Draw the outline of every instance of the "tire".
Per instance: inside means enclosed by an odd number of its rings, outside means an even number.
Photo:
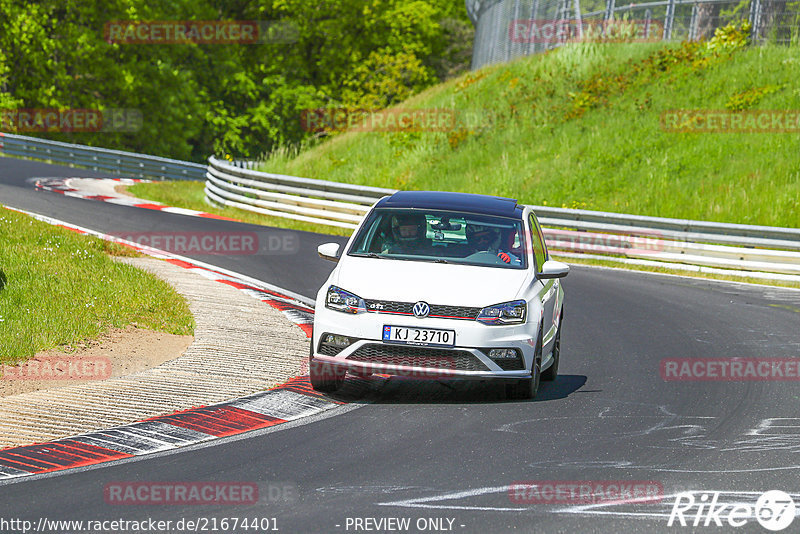
[[[549,368],[542,373],[541,379],[545,381],[554,381],[557,377],[560,358],[560,340],[563,321],[563,311],[559,322],[559,326],[554,340],[553,351],[553,362]]]
[[[533,399],[538,392],[541,377],[542,341],[541,327],[538,340],[536,353],[531,371],[531,378],[519,379],[515,383],[506,385],[506,395],[508,399],[520,400]]]
[[[312,331],[311,344],[309,356],[309,376],[312,387],[316,390],[322,392],[331,393],[336,391],[343,385],[346,375],[346,370],[341,370],[336,366],[313,359],[313,329]]]

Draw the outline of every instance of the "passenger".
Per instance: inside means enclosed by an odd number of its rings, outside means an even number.
[[[497,256],[502,261],[507,264],[520,265],[521,263],[520,259],[510,252],[502,250],[501,243],[501,231],[498,227],[476,224],[467,224],[466,229],[466,236],[468,244],[472,247],[473,253],[482,252],[487,252]]]

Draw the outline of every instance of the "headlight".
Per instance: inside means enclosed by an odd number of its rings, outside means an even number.
[[[326,307],[341,312],[357,314],[357,313],[366,312],[366,306],[364,300],[356,295],[333,285],[328,288],[326,299]]]
[[[514,301],[503,303],[483,308],[477,316],[477,321],[490,325],[500,325],[524,323],[526,319],[527,303],[523,300]]]

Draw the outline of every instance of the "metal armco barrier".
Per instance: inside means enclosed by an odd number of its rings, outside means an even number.
[[[800,281],[800,229],[722,223],[654,217],[532,205],[543,227],[549,248],[569,256],[598,258],[630,263],[684,265],[757,277]],[[251,170],[252,162],[228,162],[211,157],[207,166],[176,160],[114,150],[42,140],[37,138],[0,133],[0,153],[9,155],[82,167],[130,178],[142,178],[160,180],[205,180],[205,193],[209,203],[323,225],[354,229],[375,201],[397,190],[274,174]]]
[[[53,141],[7,133],[0,133],[0,153],[7,155],[75,166],[126,177],[156,180],[203,180],[205,176],[205,166],[201,164],[128,152]]]
[[[612,260],[619,257],[753,272],[780,273],[777,277],[800,280],[800,229],[721,223],[642,216],[532,205],[543,226],[549,249]],[[362,186],[259,172],[240,168],[212,157],[209,161],[206,185],[206,197],[211,203],[239,208],[264,214],[344,228],[355,228],[370,206],[383,196],[393,194],[396,190]]]
[[[211,156],[208,167],[205,192],[208,201],[214,204],[233,207],[268,215],[345,228],[355,228],[370,206],[383,196],[390,195],[396,190],[355,185],[260,172],[241,168]]]

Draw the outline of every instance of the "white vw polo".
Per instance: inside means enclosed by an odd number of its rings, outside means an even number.
[[[509,398],[533,398],[541,380],[556,379],[560,355],[563,291],[559,280],[570,272],[568,265],[549,259],[541,229],[533,211],[511,199],[460,193],[403,191],[377,201],[342,250],[336,242],[320,245],[317,252],[324,258],[338,263],[317,295],[309,365],[311,385],[319,391],[336,391],[342,384],[348,371],[365,377],[373,373],[428,378],[469,379],[506,379]]]

